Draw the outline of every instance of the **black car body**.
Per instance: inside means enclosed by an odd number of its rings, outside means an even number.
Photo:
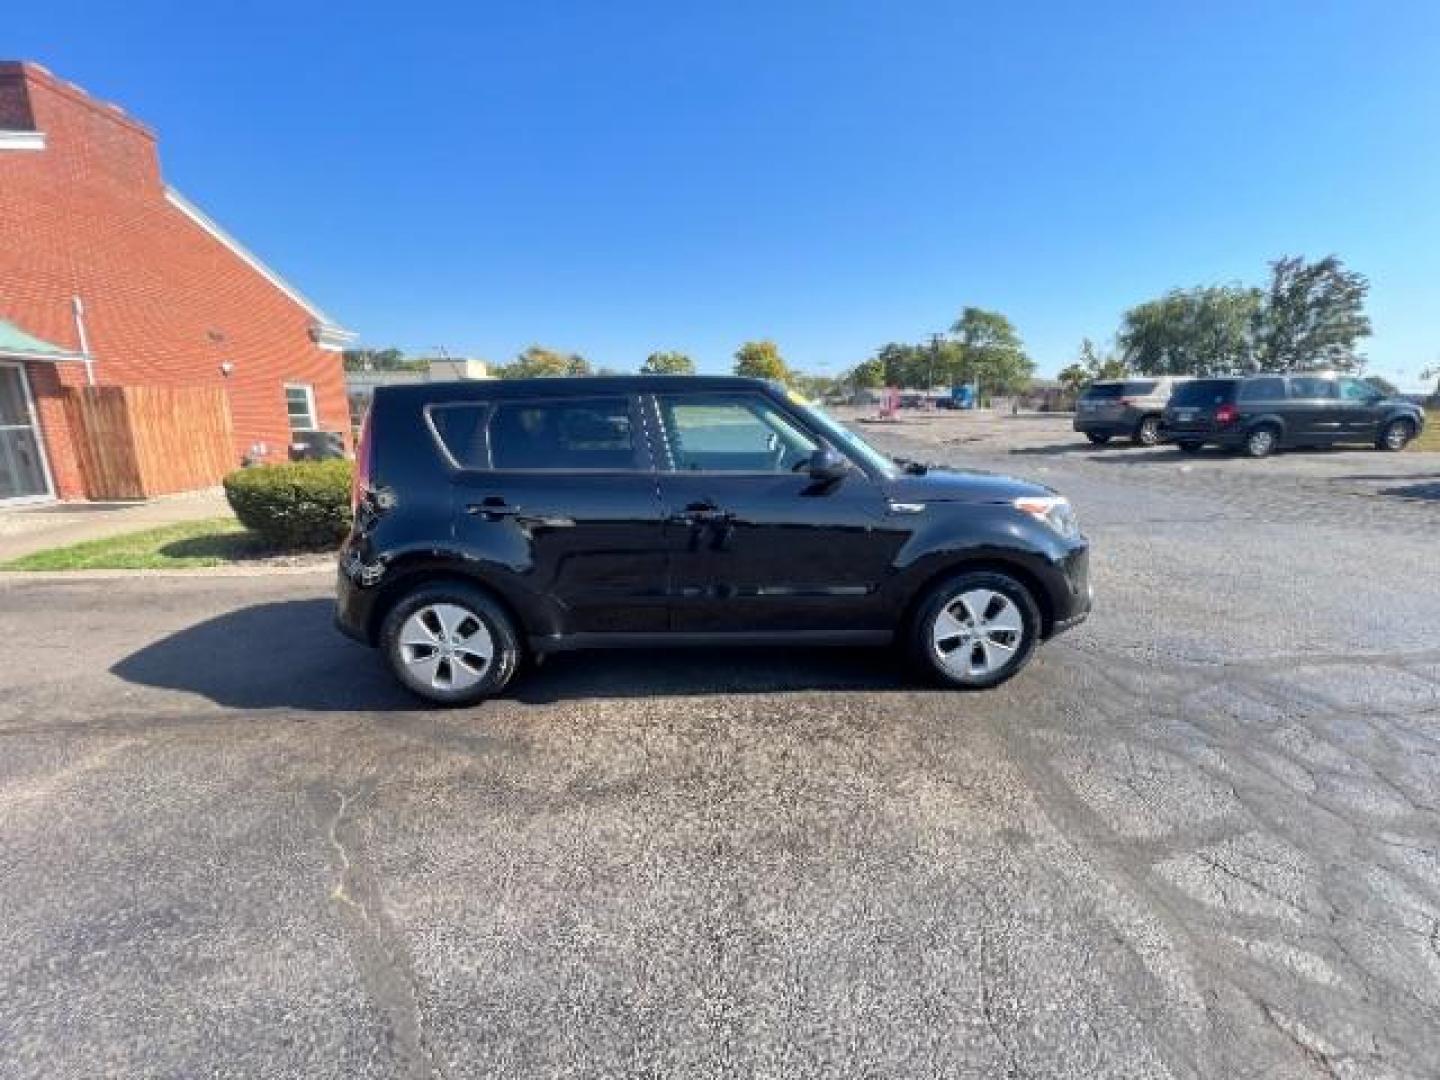
[[[1189,452],[1207,444],[1240,449],[1258,458],[1280,448],[1357,444],[1398,451],[1424,429],[1424,411],[1408,399],[1389,397],[1361,378],[1320,373],[1261,374],[1245,377],[1196,379],[1177,388],[1164,414],[1161,436]]]
[[[483,594],[510,624],[518,650],[538,654],[585,647],[779,643],[882,644],[904,634],[937,584],[962,573],[1002,575],[1033,599],[1033,637],[1039,641],[1083,619],[1090,605],[1086,544],[1061,498],[1036,485],[996,475],[898,466],[823,414],[769,383],[739,378],[642,376],[422,384],[377,389],[360,443],[355,526],[341,554],[337,623],[349,636],[384,647],[395,606],[440,581]],[[440,622],[410,623],[410,636],[446,638]],[[400,640],[395,651],[429,661],[423,642],[409,649]],[[436,700],[471,700],[412,686]],[[1010,596],[1020,611],[1031,601]],[[973,655],[991,655],[983,641]]]

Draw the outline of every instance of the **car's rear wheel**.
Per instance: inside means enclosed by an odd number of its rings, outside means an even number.
[[[1153,447],[1161,443],[1160,418],[1156,416],[1148,416],[1143,419],[1136,430],[1134,441],[1139,445],[1146,447]]]
[[[1192,440],[1181,440],[1176,443],[1177,448],[1182,452],[1188,454],[1196,454],[1200,452],[1203,447],[1203,442]]]
[[[1103,445],[1109,442],[1111,437],[1109,434],[1097,432],[1087,432],[1086,436],[1089,442],[1095,445]]]
[[[958,574],[936,585],[919,607],[911,631],[912,652],[922,668],[935,679],[949,686],[973,689],[991,688],[1011,678],[1027,664],[1039,639],[1041,623],[1037,602],[1025,585],[1007,574],[993,571],[973,571]]]
[[[1377,448],[1383,451],[1392,452],[1398,452],[1404,450],[1415,434],[1415,427],[1409,420],[1397,419],[1390,422],[1382,429],[1380,437],[1377,441]]]
[[[481,589],[458,582],[438,582],[422,585],[400,599],[387,614],[381,627],[380,644],[395,676],[409,691],[427,700],[449,706],[470,705],[498,693],[510,681],[522,657],[516,631],[506,611]]]
[[[1278,442],[1278,432],[1273,426],[1265,425],[1253,429],[1246,437],[1244,448],[1247,455],[1252,458],[1262,458],[1268,456],[1276,449]]]

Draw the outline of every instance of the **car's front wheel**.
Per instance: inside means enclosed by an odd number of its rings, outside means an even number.
[[[1003,683],[1022,669],[1031,657],[1040,635],[1041,620],[1036,601],[1027,587],[1007,574],[994,571],[970,571],[953,576],[934,587],[919,608],[911,630],[912,651],[921,668],[942,683],[960,688],[983,689]]]
[[[1091,444],[1096,445],[1103,445],[1109,442],[1111,437],[1109,434],[1098,432],[1087,432],[1086,437]]]
[[[1415,434],[1414,426],[1409,420],[1398,419],[1390,422],[1382,429],[1380,437],[1377,441],[1377,448],[1384,451],[1397,452],[1404,450]]]
[[[449,706],[470,705],[498,693],[510,681],[521,659],[519,640],[507,612],[482,590],[459,582],[439,582],[422,585],[400,599],[384,617],[379,643],[397,679],[411,692],[427,700]]]

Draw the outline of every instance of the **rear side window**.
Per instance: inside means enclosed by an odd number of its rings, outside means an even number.
[[[1278,378],[1255,378],[1244,383],[1241,394],[1241,400],[1252,401],[1284,400],[1286,393],[1285,380]]]
[[[496,403],[490,414],[487,435],[491,467],[498,470],[624,470],[637,468],[630,404],[626,397],[537,401],[508,401]]]
[[[1176,388],[1170,400],[1172,406],[1202,408],[1227,403],[1234,400],[1238,381],[1231,379],[1199,379],[1182,384]]]
[[[1141,397],[1150,395],[1156,390],[1157,382],[1153,380],[1148,381],[1131,381],[1123,384],[1123,396],[1130,397]]]
[[[1290,388],[1289,397],[1299,399],[1335,399],[1339,396],[1335,380],[1315,377],[1292,377],[1289,384]]]
[[[429,411],[430,421],[450,457],[462,468],[480,469],[489,468],[489,455],[486,437],[487,431],[486,419],[489,408],[486,404],[433,405]]]
[[[1087,400],[1095,400],[1116,399],[1124,395],[1125,389],[1125,384],[1119,383],[1103,383],[1091,385],[1081,396]]]

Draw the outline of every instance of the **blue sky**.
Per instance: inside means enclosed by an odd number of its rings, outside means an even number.
[[[158,129],[166,177],[369,343],[505,359],[532,341],[580,351],[596,362],[631,369],[652,349],[683,348],[708,371],[726,370],[740,340],[772,336],[794,367],[839,372],[888,340],[915,340],[947,326],[967,303],[1001,309],[1016,322],[1044,373],[1064,365],[1083,336],[1109,340],[1125,307],[1177,285],[1262,280],[1271,257],[1336,252],[1373,280],[1371,369],[1409,385],[1440,358],[1440,3],[1419,2],[1081,3],[795,2],[385,3],[52,3],[9,12],[2,47],[120,104]]]

